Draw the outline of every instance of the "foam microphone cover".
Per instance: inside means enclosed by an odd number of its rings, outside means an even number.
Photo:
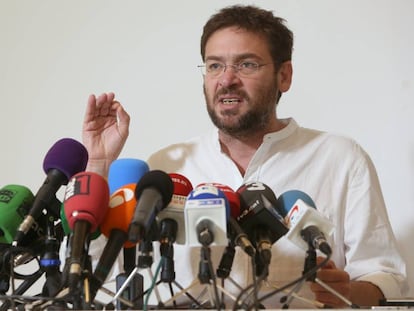
[[[182,175],[177,173],[169,173],[169,175],[173,183],[173,196],[181,196],[187,197],[189,193],[193,190],[193,187],[189,179]]]
[[[73,230],[76,221],[81,220],[88,222],[90,225],[90,233],[94,232],[102,221],[108,209],[109,199],[109,189],[108,184],[104,178],[98,174],[91,172],[82,172],[74,175],[70,180],[65,190],[64,208],[66,217],[69,223],[69,227]]]
[[[65,236],[69,236],[72,232],[71,227],[70,229],[69,224],[65,214],[65,206],[63,202],[61,205],[60,212],[61,228],[62,226],[63,233]],[[99,227],[90,235],[90,239],[93,240],[97,239],[101,234],[100,228]]]
[[[157,190],[161,195],[162,201],[165,206],[170,202],[174,190],[174,186],[170,177],[168,174],[161,170],[152,170],[142,176],[136,187],[135,194],[138,201],[145,190],[149,188],[153,188]]]
[[[126,185],[132,184],[136,184],[142,177],[145,174],[149,171],[149,167],[146,162],[138,159],[130,158],[121,158],[112,162],[109,168],[108,177],[108,182],[111,195],[116,191]]]
[[[66,185],[69,179],[74,175],[85,170],[88,160],[88,153],[85,147],[79,142],[73,139],[69,138],[63,138],[56,142],[49,150],[46,155],[44,159],[43,165],[43,169],[46,174],[52,169],[55,169],[63,173],[66,177],[66,182],[61,183]]]
[[[24,186],[16,185],[10,184],[12,185],[7,185],[0,189],[0,243],[11,243],[21,222],[27,214],[34,199],[34,196],[30,189]]]
[[[108,210],[100,225],[100,229],[101,233],[105,235],[105,237],[109,238],[112,230],[116,229],[126,233],[127,234],[129,225],[130,225],[134,212],[137,202],[135,197],[135,193],[136,183],[126,185],[115,191],[110,197]],[[131,248],[137,244],[126,240],[124,244],[124,248]]]
[[[128,230],[128,239],[134,243],[144,239],[153,239],[153,230],[157,225],[155,218],[160,211],[165,208],[170,201],[173,193],[173,182],[168,174],[161,170],[152,170],[142,176],[135,189],[135,196],[137,200],[137,205],[135,209],[133,218]]]

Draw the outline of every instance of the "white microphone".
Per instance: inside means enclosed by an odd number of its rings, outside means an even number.
[[[305,203],[302,199],[297,199],[289,211],[285,218],[289,228],[286,238],[299,247],[307,251],[310,245],[327,255],[331,254],[331,248],[326,240],[332,235],[334,227],[330,220],[325,217],[314,208]]]
[[[190,246],[200,246],[200,244],[205,246],[212,245],[216,245],[227,246],[228,242],[227,233],[227,212],[229,211],[228,202],[223,192],[216,187],[209,185],[201,185],[192,190],[188,196],[186,201],[184,210],[186,233],[186,244]]]

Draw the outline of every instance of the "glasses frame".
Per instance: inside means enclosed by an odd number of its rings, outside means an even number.
[[[252,75],[256,73],[260,70],[260,68],[267,65],[271,64],[273,63],[265,63],[261,64],[256,62],[250,61],[243,61],[237,64],[227,64],[220,62],[215,62],[218,64],[222,65],[221,71],[217,71],[217,74],[212,73],[212,72],[207,70],[207,66],[205,63],[197,66],[200,69],[203,76],[210,76],[214,78],[220,77],[227,69],[228,67],[232,67],[234,71],[234,73],[240,76],[246,77]],[[243,73],[242,70],[245,69],[242,65],[247,63],[251,63],[256,65],[255,69],[251,72],[247,73]]]

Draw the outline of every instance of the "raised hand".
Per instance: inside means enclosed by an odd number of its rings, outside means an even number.
[[[120,154],[128,136],[129,130],[130,117],[119,102],[115,100],[115,93],[105,93],[97,97],[94,94],[89,96],[83,123],[82,136],[84,146],[87,148],[89,155],[87,170],[101,174],[103,176],[107,176],[109,166]]]

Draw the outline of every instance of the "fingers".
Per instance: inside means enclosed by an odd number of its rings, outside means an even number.
[[[109,116],[116,117],[117,115],[117,110],[120,105],[119,102],[114,100],[115,94],[111,92],[109,93],[104,93],[97,97],[93,93],[89,96],[85,113],[85,119],[84,117],[85,122],[93,121],[96,118],[101,117],[105,117]]]
[[[117,102],[116,114],[117,114],[119,121],[119,129],[122,136],[124,137],[128,136],[129,131],[130,117],[128,113],[124,110],[121,104]]]
[[[113,105],[117,103],[119,104],[118,102],[114,101],[115,95],[115,94],[111,92],[109,93],[105,93],[101,94],[97,99],[96,97],[95,110],[95,117],[101,117],[112,116],[116,115],[116,107],[114,110]]]

